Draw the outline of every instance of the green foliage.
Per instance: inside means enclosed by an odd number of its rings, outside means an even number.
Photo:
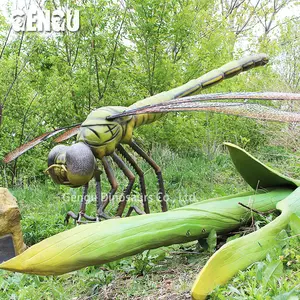
[[[229,295],[231,299],[277,299],[297,299],[300,292],[299,277],[300,258],[299,253],[299,243],[291,231],[281,231],[278,237],[279,242],[277,247],[272,250],[267,256],[266,260],[254,264],[245,271],[240,271],[239,274],[226,285],[218,288],[211,294],[211,299],[226,299]]]
[[[217,242],[217,235],[215,230],[211,230],[207,239],[208,249],[209,252],[212,253],[213,253],[216,248]]]

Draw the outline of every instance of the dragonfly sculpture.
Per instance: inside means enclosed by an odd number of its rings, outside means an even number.
[[[300,114],[296,113],[278,110],[270,107],[242,102],[210,102],[219,100],[230,99],[291,100],[295,99],[300,100],[300,94],[282,93],[233,93],[200,95],[190,96],[225,79],[252,68],[265,65],[268,61],[266,54],[258,54],[240,59],[229,63],[181,86],[158,94],[137,102],[128,107],[116,106],[101,107],[91,112],[83,123],[62,128],[46,133],[23,145],[6,155],[3,162],[8,163],[35,146],[59,133],[66,131],[54,140],[59,143],[77,135],[77,142],[71,146],[57,145],[50,152],[48,158],[48,173],[56,183],[76,187],[83,186],[83,194],[79,213],[68,212],[66,219],[72,218],[81,224],[84,218],[88,221],[96,221],[109,218],[104,211],[109,202],[116,192],[118,185],[108,158],[110,156],[128,179],[128,184],[124,190],[115,215],[122,217],[127,201],[136,178],[120,156],[124,158],[132,167],[139,177],[141,195],[143,206],[143,211],[135,206],[131,206],[128,211],[127,216],[134,210],[139,214],[150,213],[143,171],[122,144],[126,144],[153,168],[157,177],[159,189],[159,196],[162,212],[167,211],[167,204],[165,200],[165,191],[161,169],[156,163],[135,141],[133,137],[133,130],[142,125],[149,124],[159,119],[168,112],[176,111],[197,111],[223,113],[259,119],[286,122],[300,122]],[[96,182],[96,188],[97,210],[96,217],[92,217],[86,214],[86,199],[89,181],[94,177]],[[101,193],[100,176],[101,172],[98,168],[96,159],[100,160],[111,186],[110,190],[102,202]]]

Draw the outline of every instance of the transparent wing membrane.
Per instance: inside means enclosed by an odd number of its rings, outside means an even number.
[[[43,134],[26,143],[19,147],[14,150],[5,156],[3,160],[5,162],[3,163],[8,163],[15,159],[27,151],[46,140],[65,130],[75,126],[80,126],[79,124],[75,124],[75,125],[70,126],[56,129],[56,130],[49,132]]]
[[[159,107],[156,112],[168,112],[191,111],[199,111],[208,112],[221,113],[229,115],[233,115],[250,118],[262,120],[284,122],[300,122],[300,113],[284,111],[270,107],[257,104],[247,103],[212,103],[214,102],[206,103],[197,103],[193,102],[191,103],[186,103],[163,107]]]
[[[77,135],[78,132],[80,128],[80,125],[75,126],[77,127],[72,128],[65,132],[61,135],[56,138],[55,138],[54,142],[59,143],[64,141],[76,135]]]
[[[218,113],[222,113],[258,119],[264,120],[284,122],[300,122],[299,113],[284,111],[270,107],[257,104],[230,102],[208,102],[206,101],[227,100],[300,100],[300,94],[290,93],[254,93],[226,93],[206,94],[180,98],[157,104],[130,110],[125,110],[123,113],[112,116],[108,118],[109,120],[126,116],[142,114],[161,113],[188,111],[209,111]]]

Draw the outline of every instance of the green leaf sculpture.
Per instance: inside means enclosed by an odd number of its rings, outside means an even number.
[[[249,192],[200,202],[167,212],[116,219],[112,219],[102,222],[78,226],[53,236],[31,247],[21,254],[1,264],[0,268],[15,271],[43,275],[57,275],[69,272],[88,266],[106,263],[150,249],[191,241],[206,237],[213,229],[219,234],[234,230],[250,219],[250,212],[238,204],[239,202],[250,205],[261,211],[267,211],[273,208],[275,204],[288,196],[293,190],[281,188],[266,192],[260,192],[256,194]]]
[[[233,162],[237,170],[248,184],[254,189],[260,188],[279,187],[289,187],[294,189],[300,185],[300,180],[296,180],[288,177],[278,172],[267,166],[254,157],[243,149],[233,144],[229,143],[224,143],[227,147],[230,153]]]
[[[69,272],[88,266],[106,263],[150,249],[173,244],[187,242],[209,236],[210,232],[221,234],[235,230],[251,218],[251,212],[243,207],[239,203],[249,206],[260,211],[265,212],[276,207],[282,211],[281,215],[268,225],[249,235],[233,240],[226,244],[212,256],[200,273],[192,289],[192,298],[197,299],[204,299],[212,289],[228,280],[239,270],[245,268],[253,262],[262,259],[276,241],[276,236],[289,222],[293,214],[300,215],[300,191],[297,187],[300,182],[284,176],[261,163],[242,149],[232,144],[226,144],[229,150],[234,163],[241,174],[256,191],[248,192],[211,199],[196,203],[164,213],[159,213],[119,219],[113,219],[102,222],[79,226],[51,237],[33,246],[18,256],[0,264],[0,268],[13,271],[42,275],[57,275]]]
[[[230,279],[240,270],[244,269],[255,262],[264,259],[269,251],[271,251],[278,243],[277,236],[292,220],[294,225],[300,214],[300,188],[296,187],[300,185],[300,180],[294,180],[283,175],[266,166],[242,149],[232,144],[226,143],[234,163],[237,169],[248,184],[254,188],[258,187],[262,188],[266,188],[278,186],[284,186],[296,189],[284,199],[276,204],[276,208],[282,212],[280,216],[270,223],[257,231],[229,242],[219,249],[208,261],[199,274],[192,288],[192,298],[195,300],[205,299],[208,294],[217,286],[225,283]]]

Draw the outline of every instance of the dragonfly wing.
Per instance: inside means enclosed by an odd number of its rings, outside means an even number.
[[[300,122],[300,113],[284,111],[270,107],[257,104],[247,103],[229,103],[225,102],[221,103],[220,102],[214,103],[213,102],[207,103],[197,103],[185,103],[176,105],[161,107],[157,107],[152,113],[172,112],[189,111],[199,111],[208,112],[221,113],[229,115],[233,115],[250,118],[264,120],[268,121],[289,122]]]
[[[56,138],[55,138],[54,142],[59,143],[64,141],[76,135],[79,131],[81,125],[77,125],[76,127],[72,128],[65,132],[61,135]]]
[[[78,126],[78,124],[77,124],[70,126],[56,129],[56,130],[49,132],[43,134],[24,144],[14,150],[6,155],[3,160],[4,163],[8,163],[15,159],[27,151],[31,149],[37,145],[48,139],[61,132],[69,128],[74,126]]]
[[[218,106],[222,107],[223,102],[214,103],[213,107],[208,108],[210,102],[205,102],[203,101],[222,100],[254,99],[257,100],[300,100],[300,94],[292,93],[279,93],[267,92],[263,93],[255,92],[240,92],[236,93],[225,93],[205,94],[193,96],[185,97],[154,105],[150,105],[134,109],[130,109],[126,110],[122,113],[114,115],[108,118],[110,120],[127,116],[133,115],[155,113],[164,113],[177,111],[196,110],[211,111]],[[233,105],[234,103],[226,103],[225,106],[228,107]],[[275,117],[275,113],[273,110],[272,116]],[[279,116],[275,118],[274,121],[278,120]],[[233,115],[233,108],[230,108],[231,111]],[[241,103],[238,104],[237,106],[241,106]],[[227,113],[225,109],[223,113]],[[280,111],[278,109],[277,115]]]

